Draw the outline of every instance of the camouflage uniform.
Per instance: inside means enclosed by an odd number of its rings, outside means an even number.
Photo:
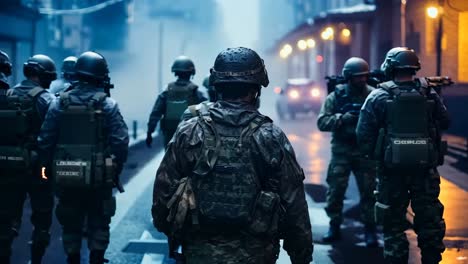
[[[92,251],[105,251],[108,247],[110,235],[109,226],[111,219],[115,212],[116,208],[116,202],[113,196],[112,188],[103,188],[97,189],[63,189],[57,190],[57,194],[59,201],[56,210],[56,216],[63,228],[63,233],[62,238],[65,250],[68,255],[79,254],[81,247],[83,228],[86,219],[87,225],[88,248]],[[121,171],[123,164],[126,160],[128,151],[128,144],[129,140],[127,127],[120,112],[118,105],[114,99],[107,97],[102,103],[102,108],[105,118],[103,130],[107,132],[108,144],[111,153],[115,156],[119,171]],[[38,138],[38,141],[41,152],[50,160],[57,141],[60,116],[63,109],[58,97],[51,105]],[[97,92],[104,92],[104,90],[87,84],[78,84],[75,89],[69,92],[70,105],[87,105]]]
[[[418,236],[418,245],[421,249],[422,263],[438,263],[441,259],[441,254],[444,250],[443,238],[445,233],[445,223],[443,217],[443,206],[438,198],[440,190],[440,177],[436,168],[417,171],[400,171],[380,165],[377,173],[378,181],[377,188],[378,192],[377,203],[390,206],[382,216],[384,239],[384,256],[390,263],[407,263],[408,257],[408,241],[404,232],[407,228],[406,212],[410,201],[412,209],[415,213],[414,222],[414,229]],[[359,144],[365,153],[372,155],[376,146],[379,128],[384,127],[386,123],[386,102],[390,97],[389,93],[381,88],[372,92],[367,99],[362,109],[357,128],[357,137]],[[449,119],[447,110],[436,92],[432,90],[428,97],[435,101],[434,119],[438,124],[440,129],[447,129],[449,125]],[[399,83],[399,85],[419,87],[415,81],[406,83]]]
[[[0,182],[0,215],[2,220],[0,220],[0,256],[11,255],[11,244],[21,225],[21,221],[23,210],[23,205],[28,195],[30,199],[32,211],[31,221],[34,228],[32,236],[33,246],[38,248],[42,253],[49,244],[50,236],[49,231],[52,221],[52,212],[54,201],[51,185],[49,181],[42,180],[40,174],[33,174],[29,175],[14,175],[14,179]],[[46,90],[44,90],[34,98],[37,116],[34,121],[36,126],[32,136],[35,139],[46,114],[50,103],[55,97]],[[7,95],[22,96],[26,97],[29,91],[41,85],[29,80],[25,80],[9,90]],[[32,150],[36,148],[34,139]]]
[[[251,136],[252,158],[256,161],[255,166],[256,173],[260,180],[266,180],[266,177],[274,177],[279,179],[279,193],[282,205],[285,209],[284,221],[280,232],[284,242],[283,246],[290,256],[293,264],[308,263],[312,260],[313,247],[310,221],[308,213],[303,184],[304,174],[297,162],[291,145],[282,131],[269,121],[260,126]],[[275,263],[279,253],[279,237],[268,238],[254,235],[248,232],[246,227],[234,230],[225,230],[202,226],[198,229],[193,226],[189,226],[182,235],[182,247],[188,263],[192,264],[205,263],[247,263],[252,264]],[[199,117],[195,117],[181,123],[171,142],[157,172],[153,197],[153,204],[152,213],[155,226],[170,237],[171,228],[166,220],[169,214],[168,203],[177,188],[180,179],[192,175],[195,164],[200,158],[200,153],[204,138],[203,129],[198,121]],[[209,110],[209,116],[219,129],[228,130],[234,128],[240,128],[248,126],[255,118],[261,116],[254,106],[244,102],[237,103],[222,101],[217,101]]]
[[[158,97],[154,105],[149,118],[148,124],[148,128],[147,132],[150,134],[154,132],[159,121],[164,124],[164,116],[166,112],[166,103],[168,99],[168,94],[169,92],[166,88]],[[194,87],[194,96],[195,100],[187,105],[197,104],[207,100],[199,90],[198,92],[197,86],[190,81],[179,78],[179,79],[174,82],[169,84],[168,87],[178,87],[182,88],[190,86]],[[161,129],[164,139],[164,145],[166,146],[171,139],[176,130],[170,128],[166,129],[162,123],[161,125]]]
[[[355,175],[360,195],[361,219],[366,226],[371,226],[375,225],[374,216],[374,205],[375,201],[373,193],[375,186],[375,163],[362,155],[359,150],[355,137],[355,131],[356,123],[352,124],[345,124],[341,122],[341,118],[344,113],[339,112],[340,107],[336,95],[336,91],[340,91],[340,93],[347,94],[347,101],[351,103],[362,104],[367,96],[374,88],[367,86],[364,93],[357,96],[349,95],[350,94],[348,85],[338,85],[337,90],[328,95],[322,107],[318,116],[317,123],[318,128],[322,131],[332,131],[331,147],[332,157],[328,168],[327,181],[329,187],[327,191],[327,204],[325,208],[326,212],[330,219],[330,226],[338,226],[342,224],[343,220],[343,202],[349,179],[350,171]]]

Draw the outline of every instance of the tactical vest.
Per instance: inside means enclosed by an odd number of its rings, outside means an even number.
[[[180,121],[182,115],[189,105],[193,105],[199,103],[196,92],[197,86],[192,83],[189,83],[185,86],[180,86],[175,83],[169,83],[167,90],[167,94],[165,111],[163,120],[161,120],[161,130],[170,132],[167,134],[172,134],[176,129]]]
[[[104,114],[102,110],[103,103],[107,95],[100,92],[94,95],[87,105],[74,105],[70,103],[69,92],[60,93],[60,103],[63,110],[59,118],[57,145],[54,154],[52,167],[52,171],[55,182],[59,188],[80,188],[89,189],[113,186],[115,164],[109,155],[108,150],[106,132],[104,129]]]
[[[434,137],[435,133],[435,129],[433,117],[434,101],[430,100],[419,91],[420,87],[414,86],[400,86],[391,81],[380,84],[381,88],[388,92],[390,97],[386,102],[386,125],[380,130],[376,153],[380,152],[380,158],[386,167],[398,169],[421,169],[433,167],[437,165],[438,155],[437,144]]]
[[[263,124],[272,121],[266,117],[260,115],[255,118],[245,127],[221,127],[213,122],[208,112],[201,107],[198,121],[204,132],[204,139],[200,157],[195,166],[193,172],[192,183],[197,207],[196,212],[192,217],[205,230],[235,231],[245,227],[251,222],[256,200],[262,189],[262,185],[256,171],[253,156],[252,134]]]
[[[13,90],[2,90],[0,97],[0,121],[3,127],[0,130],[0,170],[7,174],[31,171],[33,164],[37,158],[32,151],[36,145],[36,137],[41,125],[41,121],[36,106],[37,97],[45,90],[40,87],[35,87],[29,91],[26,95],[22,96],[13,95]]]

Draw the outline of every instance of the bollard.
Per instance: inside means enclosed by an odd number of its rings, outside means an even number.
[[[136,141],[137,137],[137,121],[135,120],[133,120],[133,139],[135,139]]]

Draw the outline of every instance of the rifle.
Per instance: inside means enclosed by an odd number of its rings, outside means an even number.
[[[449,76],[432,76],[428,77],[425,77],[419,78],[420,82],[425,86],[429,88],[432,88],[436,91],[439,96],[440,94],[441,96],[442,88],[450,86],[454,84],[454,83]]]
[[[342,106],[340,110],[340,113],[344,114],[345,113],[350,112],[351,114],[359,116],[361,107],[362,107],[362,104],[352,103],[348,103]]]
[[[330,76],[326,76],[325,79],[327,82],[327,90],[328,94],[336,90],[335,89],[336,85],[340,84],[344,84],[348,82],[347,81],[344,76],[338,75],[332,75]],[[384,72],[379,69],[376,69],[370,72],[369,71],[368,85],[375,87],[380,83],[384,82],[387,80],[385,76]]]
[[[336,90],[335,89],[336,85],[343,84],[347,83],[347,81],[343,76],[339,75],[333,75],[329,76],[325,76],[325,80],[327,81],[327,90],[328,94]]]

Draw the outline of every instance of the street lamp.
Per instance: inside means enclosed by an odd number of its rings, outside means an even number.
[[[439,13],[439,11],[438,7],[430,6],[426,9],[427,13],[427,14],[430,18],[434,19],[438,17]]]
[[[302,39],[297,42],[297,46],[300,50],[304,50],[303,51],[307,49],[308,46],[306,41]]]
[[[306,41],[307,43],[307,47],[310,48],[314,48],[316,45],[316,43],[314,39],[310,38]]]
[[[334,33],[334,29],[331,27],[327,27],[323,32],[322,30],[321,37],[324,40],[332,40],[333,38]]]
[[[441,64],[442,46],[443,24],[442,16],[441,7],[433,6],[428,6],[426,10],[426,12],[429,18],[434,19],[438,19],[437,33],[436,36],[436,75],[439,76],[441,75]]]

